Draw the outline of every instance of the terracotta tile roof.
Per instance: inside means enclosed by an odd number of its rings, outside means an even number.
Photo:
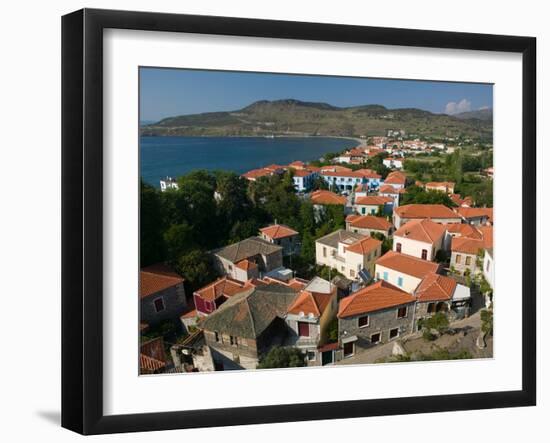
[[[365,154],[365,153],[364,149],[356,148],[352,148],[346,153],[352,156],[364,156]]]
[[[318,347],[319,352],[323,352],[336,350],[339,349],[339,343],[337,342],[333,342],[335,343],[328,343]]]
[[[451,251],[456,252],[460,252],[462,253],[476,255],[478,251],[484,248],[484,244],[483,240],[474,239],[465,237],[454,237],[451,242]]]
[[[305,315],[312,314],[317,317],[321,316],[330,302],[334,294],[321,293],[302,290],[294,302],[290,306],[288,309],[288,313],[298,315],[303,312]]]
[[[384,281],[380,280],[374,284],[366,287],[341,300],[337,318],[343,318],[368,313],[412,303],[415,301],[414,297],[399,288]]]
[[[444,219],[460,219],[459,215],[449,208],[441,204],[410,204],[397,207],[393,210],[399,217],[408,219],[421,218]]]
[[[338,205],[345,205],[347,201],[344,196],[340,196],[330,191],[324,190],[317,190],[312,193],[310,198],[311,198],[312,203],[316,204],[325,205],[333,204]]]
[[[264,169],[275,172],[276,171],[281,171],[286,169],[286,167],[281,165],[273,164],[272,164],[262,168]]]
[[[241,269],[246,271],[258,268],[256,263],[252,261],[247,259],[243,259],[235,264],[236,266],[237,267]]]
[[[295,161],[291,163],[287,166],[296,169],[300,169],[305,167],[305,163],[302,161]]]
[[[389,251],[376,261],[376,265],[378,265],[395,270],[414,277],[423,278],[430,273],[436,273],[439,269],[439,265],[436,263],[393,251]]]
[[[371,169],[366,168],[362,168],[355,171],[357,173],[361,175],[362,177],[367,178],[380,179],[381,177],[381,175],[380,175],[375,171]]]
[[[395,171],[390,173],[389,173],[385,180],[384,179],[384,184],[396,184],[405,185],[406,181],[406,175],[403,173],[399,171]]]
[[[451,194],[450,197],[453,202],[458,206],[463,206],[461,205],[467,206],[471,206],[473,203],[472,197],[468,196],[466,196],[463,200],[462,197],[458,194]]]
[[[367,237],[357,241],[351,245],[346,248],[346,251],[355,253],[365,255],[378,248],[382,243],[380,240],[375,239],[371,237]]]
[[[346,222],[349,222],[352,227],[358,228],[369,229],[373,229],[387,231],[393,226],[386,218],[369,215],[350,215],[346,217]]]
[[[242,178],[243,177],[249,180],[255,180],[258,178],[273,175],[273,171],[270,170],[265,168],[261,168],[257,169],[254,169],[242,174]]]
[[[355,199],[355,205],[383,205],[389,203],[393,203],[393,198],[385,196],[360,196]]]
[[[309,168],[307,169],[294,170],[294,177],[306,177],[316,173],[314,172],[316,171],[309,170]]]
[[[394,233],[394,238],[397,237],[405,238],[423,242],[433,244],[439,241],[444,235],[446,230],[444,226],[429,219],[415,219],[407,222],[396,231]]]
[[[484,248],[489,249],[493,248],[493,227],[491,226],[478,226],[477,229],[481,234],[484,245]]]
[[[196,309],[193,309],[189,311],[180,316],[181,319],[194,318],[198,316],[198,313]]]
[[[242,291],[243,291],[244,284],[238,281],[232,279],[228,277],[223,277],[198,290],[193,293],[197,295],[204,300],[211,301],[223,296],[228,298]]]
[[[298,232],[285,225],[276,224],[259,229],[261,233],[273,239],[277,239],[289,237],[293,236],[298,235]]]
[[[152,373],[165,367],[166,363],[164,349],[164,345],[162,336],[144,343],[140,345],[140,371],[143,373]]]
[[[467,237],[477,239],[481,239],[483,235],[480,230],[472,225],[464,223],[450,223],[443,225],[447,231],[452,234],[456,234],[456,236]]]
[[[168,288],[175,286],[184,282],[184,279],[167,266],[163,264],[158,264],[150,266],[141,269],[139,286],[140,292],[140,299],[157,293]]]
[[[453,278],[434,273],[430,273],[424,278],[415,291],[418,301],[423,302],[445,300],[451,299],[454,293],[457,283]]]
[[[381,186],[380,187],[378,191],[380,195],[385,193],[392,194],[399,194],[404,193],[406,192],[404,188],[401,188],[397,189],[394,187],[388,184],[385,184]]]
[[[431,188],[445,188],[445,190],[452,189],[454,189],[455,183],[453,182],[428,182],[424,185],[426,189]]]
[[[462,217],[466,219],[472,218],[483,217],[487,217],[492,223],[493,217],[493,208],[480,208],[464,207],[456,208],[456,212]]]

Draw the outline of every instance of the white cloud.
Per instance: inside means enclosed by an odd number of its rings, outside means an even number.
[[[471,111],[471,102],[464,98],[465,99],[463,99],[457,103],[457,102],[448,102],[445,108],[445,113],[448,114],[452,115],[460,113],[465,112]]]
[[[482,106],[477,110],[486,110],[490,109],[489,106]]]

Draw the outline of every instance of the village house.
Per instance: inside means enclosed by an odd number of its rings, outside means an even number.
[[[393,226],[386,218],[369,215],[359,215],[351,214],[346,217],[346,230],[368,236],[372,236],[373,233],[378,233],[383,235],[388,238],[392,235],[393,230]]]
[[[364,215],[368,214],[373,215],[380,213],[385,214],[391,214],[394,202],[394,199],[390,197],[374,196],[365,196],[363,197],[356,197],[353,206],[354,209],[357,214]]]
[[[235,280],[245,282],[250,279],[261,277],[261,275],[282,267],[283,261],[283,247],[271,243],[258,237],[251,237],[228,246],[212,251],[214,259],[214,265],[219,272],[228,276]]]
[[[396,228],[400,228],[404,224],[410,220],[431,218],[430,219],[435,222],[444,224],[453,223],[462,223],[462,217],[449,208],[441,204],[410,204],[394,208],[393,212],[394,216],[393,220]]]
[[[429,219],[416,219],[408,222],[403,225],[393,233],[393,250],[402,253],[430,261],[434,261],[439,250],[444,249],[444,242],[446,231],[445,226],[434,222]]]
[[[451,242],[453,238],[460,237],[465,237],[482,240],[483,234],[479,228],[472,225],[461,223],[453,223],[444,225],[446,231],[444,243],[444,249],[449,252],[451,248]]]
[[[484,244],[483,240],[469,238],[467,237],[457,237],[452,239],[451,244],[451,255],[450,264],[451,268],[462,274],[466,273],[467,271],[473,275],[476,270],[477,265],[476,264],[478,253],[484,248]]]
[[[178,190],[179,186],[176,179],[169,176],[165,178],[160,180],[160,184],[161,192],[164,192],[170,189]]]
[[[245,178],[250,181],[255,181],[262,177],[267,177],[272,176],[276,174],[283,174],[285,171],[282,166],[275,165],[271,165],[271,167],[267,167],[255,169],[249,171],[241,175],[244,179]]]
[[[384,181],[384,185],[390,185],[396,189],[401,189],[405,188],[407,179],[406,175],[402,172],[398,171],[394,171],[390,173],[389,173],[385,180]]]
[[[298,295],[288,309],[286,321],[291,331],[287,344],[299,348],[305,353],[308,366],[318,366],[334,362],[334,354],[323,356],[319,349],[328,342],[328,324],[335,318],[338,306],[337,297],[337,289],[335,285],[319,277],[314,277]]]
[[[400,198],[401,194],[406,192],[404,188],[396,188],[391,185],[385,184],[378,189],[378,195],[382,197],[389,197],[393,199],[393,207],[399,206]]]
[[[284,320],[289,308],[296,298],[297,294],[292,288],[275,283],[248,289],[231,297],[210,315],[203,317],[199,323],[199,327],[203,329],[206,345],[210,347],[216,370],[247,369],[256,369],[260,359],[274,346],[280,346],[284,344],[291,332],[288,326]]]
[[[202,316],[211,314],[213,312],[232,296],[247,289],[249,287],[244,283],[225,276],[218,279],[204,287],[195,291],[193,295],[194,303],[196,311],[196,315]]]
[[[393,251],[389,251],[378,259],[375,264],[375,276],[376,280],[383,280],[392,284],[407,292],[412,294],[424,278],[431,273],[439,273],[440,265],[436,263]]]
[[[337,166],[321,167],[320,174],[331,189],[334,189],[342,191],[352,191],[357,185],[362,183],[367,184],[369,188],[376,189],[380,186],[381,180],[381,176],[375,172],[369,169],[361,169],[354,171],[348,168],[347,168]]]
[[[458,310],[463,309],[468,305],[471,296],[469,287],[459,284],[453,278],[440,275],[436,273],[431,273],[425,276],[417,288],[414,292],[417,301],[416,308],[416,322],[429,317],[439,312],[448,313],[451,309]]]
[[[464,207],[455,208],[457,213],[462,219],[466,223],[474,225],[482,225],[493,224],[493,208],[480,208]]]
[[[167,266],[163,264],[158,264],[142,268],[140,272],[139,290],[140,304],[140,321],[146,326],[154,326],[166,320],[177,320],[182,313],[186,310],[187,304],[184,286],[184,279]]]
[[[379,281],[362,289],[343,299],[340,303],[338,314],[338,330],[344,358],[353,356],[357,351],[356,346],[366,347],[390,341],[411,333],[413,328],[415,299],[412,295],[385,281]]]
[[[403,167],[403,159],[398,157],[388,157],[383,160],[384,167],[385,166],[391,169],[402,169]]]
[[[298,192],[305,192],[309,190],[314,185],[315,180],[318,176],[318,172],[313,170],[307,169],[297,169],[299,170],[294,170],[293,175],[293,182],[295,187]]]
[[[338,157],[333,160],[338,163],[348,163],[346,164],[355,163],[361,163],[365,161],[367,156],[365,150],[357,147],[349,150],[345,152]]]
[[[364,280],[369,280],[374,270],[374,264],[376,260],[381,254],[381,241],[364,235],[340,229],[316,240],[316,263],[319,265],[324,265],[336,270],[351,280],[356,280],[360,278]]]
[[[328,205],[347,205],[347,200],[345,196],[338,195],[333,192],[325,190],[318,190],[310,193],[310,201],[315,205],[321,206]]]
[[[454,189],[455,183],[451,182],[429,182],[425,184],[425,190],[428,191],[435,191],[442,192],[448,194],[454,194]]]
[[[454,203],[459,207],[470,207],[473,205],[473,201],[472,197],[468,196],[467,196],[463,198],[458,194],[452,194],[449,196]]]
[[[282,247],[284,256],[292,255],[299,253],[300,247],[299,236],[298,232],[285,225],[275,224],[260,229],[260,238],[271,243]]]

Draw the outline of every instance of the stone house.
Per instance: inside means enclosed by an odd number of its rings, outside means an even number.
[[[484,248],[484,244],[483,240],[469,238],[467,237],[457,237],[452,239],[451,244],[451,253],[450,266],[463,275],[468,270],[472,276],[477,268],[477,255]]]
[[[366,287],[343,299],[340,304],[337,316],[338,320],[339,339],[341,344],[343,358],[351,357],[357,352],[356,346],[367,347],[393,340],[403,335],[410,334],[413,330],[415,298],[410,294],[385,281],[379,281]]]
[[[214,259],[214,265],[221,274],[224,274],[235,280],[245,282],[250,279],[258,278],[263,274],[283,266],[283,248],[257,237],[251,237],[228,246],[212,251]]]
[[[268,242],[283,247],[283,256],[298,254],[300,250],[299,233],[285,225],[275,224],[260,229],[259,237]]]
[[[374,233],[378,233],[383,235],[387,238],[391,236],[393,231],[393,226],[386,218],[369,215],[364,215],[364,216],[352,214],[346,217],[346,230],[368,236],[370,236]]]
[[[246,369],[256,369],[261,357],[273,347],[283,345],[291,332],[285,320],[288,309],[298,294],[291,288],[277,283],[273,283],[252,288],[231,297],[211,314],[201,319],[198,325],[203,331],[206,344],[211,348],[213,361],[217,370]]]
[[[287,343],[305,351],[307,366],[318,366],[334,362],[334,355],[322,355],[318,348],[328,343],[328,333],[327,329],[330,322],[335,318],[338,306],[337,289],[335,285],[319,277],[314,277],[300,293],[288,309],[286,317],[286,322],[291,332]]]
[[[410,220],[430,218],[433,222],[444,224],[457,223],[462,223],[462,217],[458,214],[446,206],[441,204],[410,204],[397,207],[393,209],[394,224],[397,229]]]
[[[381,254],[381,241],[364,235],[340,229],[316,240],[316,263],[320,265],[324,265],[337,270],[347,278],[354,280],[359,280],[361,271],[367,270],[371,275],[374,271],[374,264],[376,260]]]
[[[438,251],[444,248],[444,242],[446,231],[445,227],[441,224],[433,222],[429,219],[416,219],[408,222],[401,226],[393,235],[393,250],[399,252],[426,260],[430,261],[434,261]]]
[[[163,264],[157,264],[140,269],[140,276],[139,286],[140,308],[140,322],[148,326],[154,326],[166,320],[177,320],[182,313],[186,310],[187,304],[184,286],[184,279],[167,266]]]
[[[412,294],[424,278],[431,273],[439,273],[440,265],[436,263],[394,251],[389,251],[377,260],[375,266],[375,279],[385,281],[392,284],[408,293]]]

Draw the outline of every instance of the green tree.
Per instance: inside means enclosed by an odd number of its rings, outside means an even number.
[[[166,254],[166,249],[163,236],[164,224],[162,213],[162,204],[160,196],[160,192],[153,187],[141,181],[140,186],[140,266],[142,267],[165,260]]]
[[[277,347],[272,348],[261,360],[258,366],[259,369],[276,368],[303,367],[305,364],[304,356],[299,348],[289,347]]]
[[[186,286],[191,292],[202,287],[216,279],[218,275],[214,269],[211,256],[204,251],[196,249],[180,256],[176,263],[175,267],[177,272],[184,277]]]
[[[492,335],[493,333],[493,314],[492,310],[491,310],[484,309],[480,311],[481,327],[481,329],[484,334]]]
[[[174,224],[169,227],[164,234],[164,241],[167,246],[167,258],[172,263],[176,263],[182,255],[184,255],[192,249],[197,247],[196,238],[193,228],[185,222],[180,224]]]

